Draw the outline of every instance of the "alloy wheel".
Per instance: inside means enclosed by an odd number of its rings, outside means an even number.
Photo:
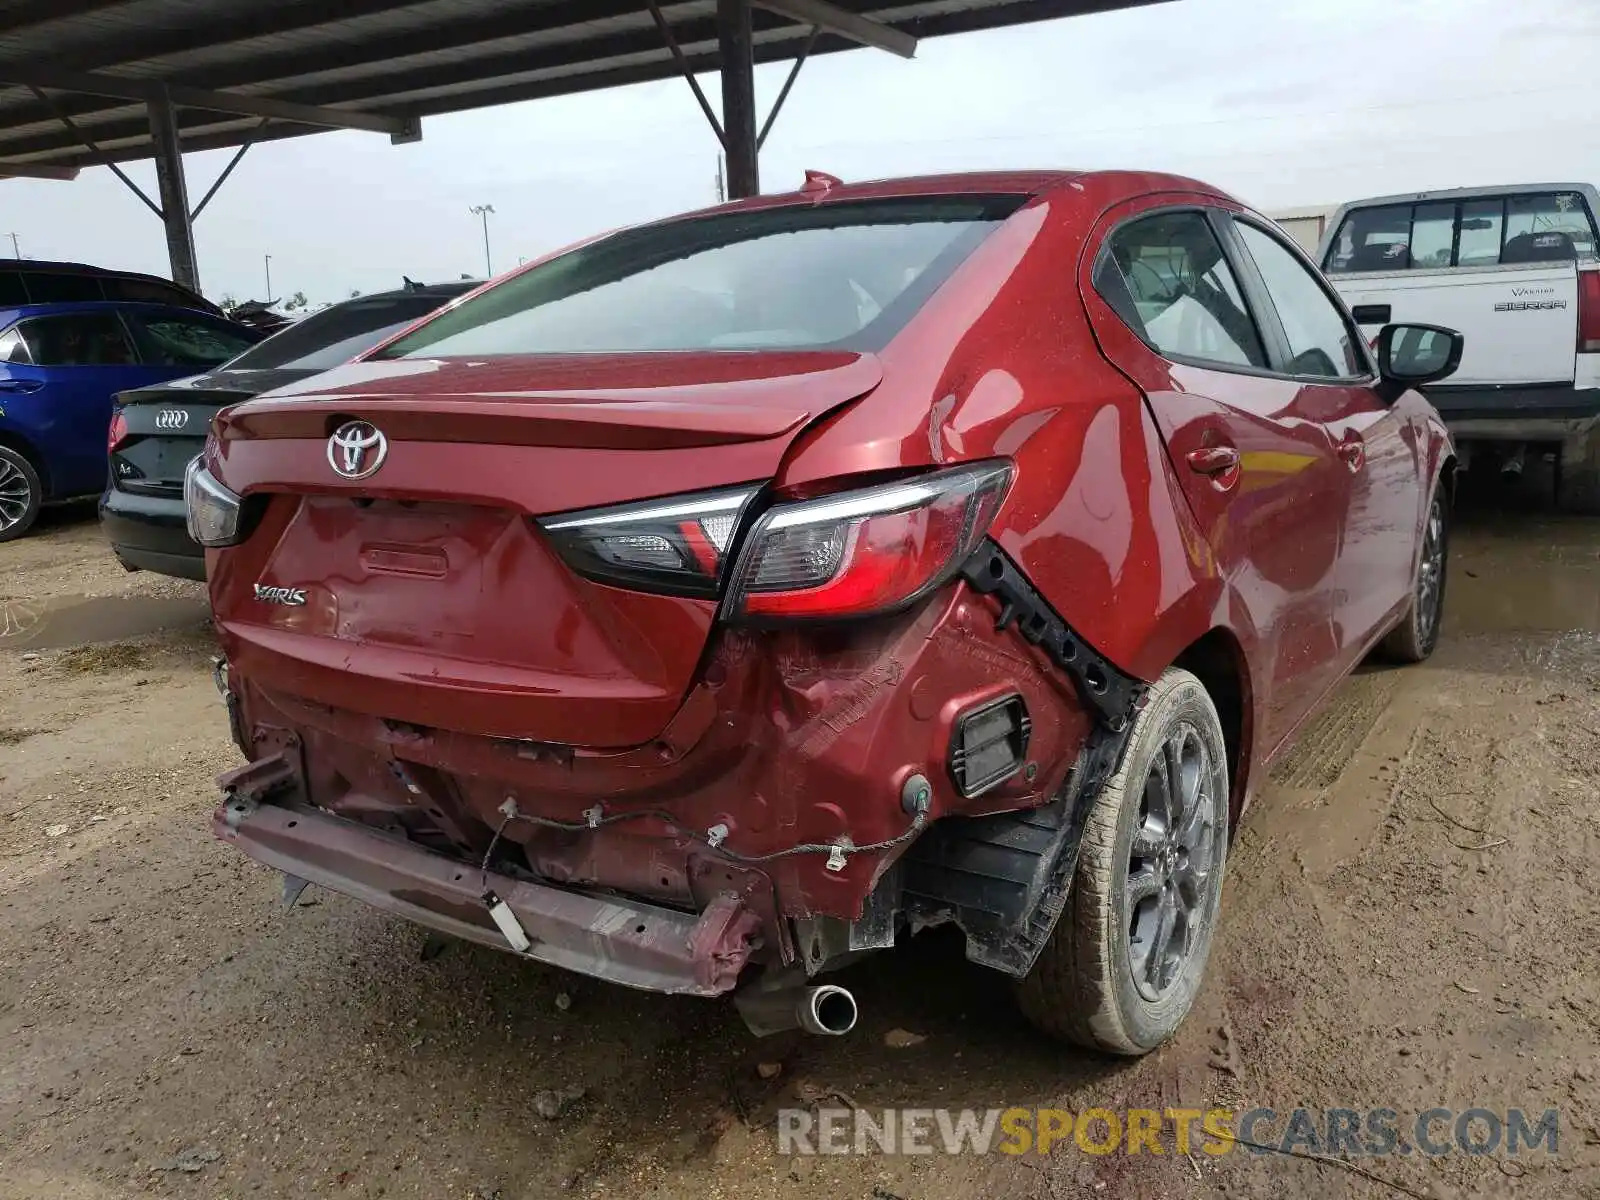
[[[0,532],[10,529],[23,519],[29,511],[31,499],[29,482],[18,466],[0,457]]]
[[[1441,501],[1436,497],[1432,503],[1424,533],[1424,539],[1419,568],[1415,601],[1418,638],[1423,646],[1429,646],[1438,623],[1445,561],[1444,517]]]
[[[1216,829],[1213,762],[1205,744],[1194,726],[1184,723],[1174,728],[1151,763],[1141,799],[1139,823],[1132,839],[1126,881],[1129,959],[1135,985],[1145,1000],[1157,1001],[1180,979],[1206,919],[1219,851]]]

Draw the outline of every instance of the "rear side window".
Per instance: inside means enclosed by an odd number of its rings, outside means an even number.
[[[120,321],[114,313],[99,312],[35,318],[22,322],[18,327],[33,363],[41,367],[127,365],[137,361],[133,348]]]
[[[1132,221],[1113,232],[1094,272],[1094,287],[1130,329],[1165,357],[1239,367],[1265,368],[1267,362],[1258,333],[1242,298],[1242,293],[1210,225],[1203,213],[1187,211],[1160,214]]]
[[[29,271],[22,275],[31,303],[62,303],[103,300],[104,296],[101,280],[98,276],[83,274]]]
[[[0,362],[23,364],[28,364],[32,361],[26,344],[18,328],[13,328],[0,336]]]
[[[204,368],[221,365],[255,343],[252,339],[217,323],[176,313],[148,313],[128,312],[128,318],[141,342],[146,362],[171,366]]]
[[[1259,273],[1282,326],[1288,345],[1289,360],[1282,367],[1287,374],[1323,378],[1350,378],[1364,375],[1369,371],[1364,351],[1358,347],[1356,334],[1322,284],[1307,266],[1272,235],[1245,221],[1236,221],[1234,226]]]
[[[1022,196],[941,196],[782,207],[678,220],[619,233],[567,253],[499,284],[379,352],[381,358],[436,356],[800,348],[881,349],[966,256],[1025,200]]]
[[[1583,195],[1578,192],[1550,192],[1359,208],[1347,213],[1331,244],[1323,267],[1330,273],[1469,267],[1563,261],[1596,255],[1596,225]]]
[[[309,316],[249,350],[229,365],[234,369],[292,369],[320,371],[345,363],[430,313],[449,300],[440,296],[415,295],[368,301],[357,300],[334,306]]]
[[[139,303],[152,303],[172,305],[187,308],[194,306],[194,298],[173,285],[154,280],[112,277],[103,281],[108,299]]]

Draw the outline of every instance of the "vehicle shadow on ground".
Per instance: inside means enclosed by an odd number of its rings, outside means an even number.
[[[54,531],[96,522],[98,518],[98,497],[85,497],[42,507],[32,528],[26,536],[35,537]]]
[[[305,1022],[366,1023],[350,1032],[388,1061],[416,1061],[417,1073],[469,1103],[487,1125],[500,1113],[515,1125],[559,1133],[561,1161],[534,1142],[512,1176],[570,1187],[643,1161],[675,1170],[712,1157],[730,1131],[752,1145],[773,1146],[780,1107],[965,1108],[1072,1105],[1074,1097],[1110,1104],[1119,1099],[1132,1065],[1047,1041],[1024,1022],[1005,978],[965,962],[959,935],[936,929],[827,978],[853,990],[862,1013],[855,1031],[837,1039],[795,1033],[759,1039],[747,1032],[730,1001],[650,995],[568,974],[472,944],[449,941],[435,958],[422,932],[343,900],[330,899],[347,968],[359,991],[372,977],[385,980],[353,1013],[337,979],[320,981],[298,997]],[[546,1101],[540,1093],[584,1090],[555,1128],[530,1118]],[[338,959],[318,954],[312,960],[338,974]]]

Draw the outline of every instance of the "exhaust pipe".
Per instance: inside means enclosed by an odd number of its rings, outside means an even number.
[[[842,1036],[855,1027],[858,1013],[855,997],[846,989],[833,984],[806,987],[766,988],[756,987],[735,994],[734,1001],[749,1029],[758,1036],[766,1036],[797,1028],[818,1036]]]

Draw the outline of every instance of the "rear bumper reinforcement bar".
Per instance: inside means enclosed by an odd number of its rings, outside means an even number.
[[[492,918],[484,898],[486,890],[505,902],[532,943],[520,956],[634,988],[666,993],[714,996],[732,991],[758,940],[760,921],[735,895],[718,896],[698,915],[620,898],[595,896],[519,879],[441,856],[398,838],[311,808],[287,807],[232,794],[216,809],[213,822],[216,835],[258,862],[438,931],[513,953],[512,947]]]

